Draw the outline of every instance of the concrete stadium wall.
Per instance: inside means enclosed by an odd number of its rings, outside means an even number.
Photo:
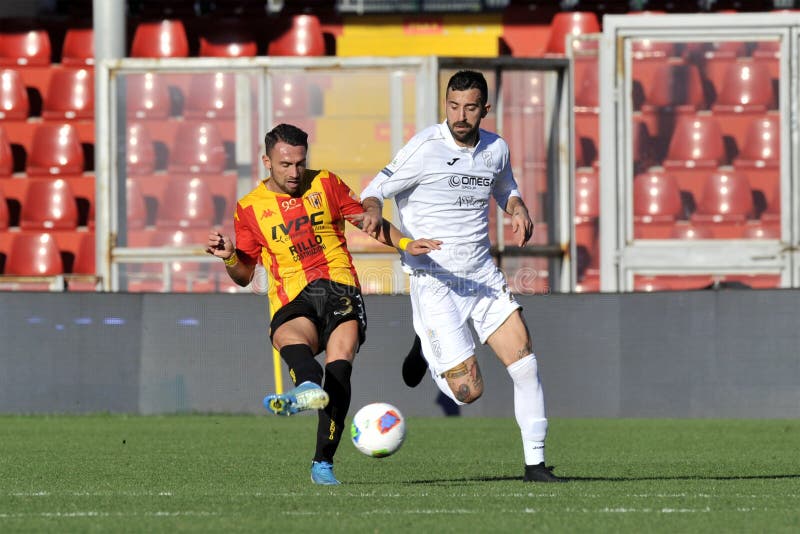
[[[532,331],[550,417],[794,418],[800,416],[800,329],[800,294],[793,290],[731,290],[642,294],[581,294],[519,297]],[[110,412],[152,414],[190,412],[263,413],[261,398],[274,389],[271,349],[268,344],[266,300],[258,295],[77,294],[1,293],[0,298],[0,413],[67,413]],[[368,339],[357,357],[353,377],[353,408],[378,400],[392,402],[408,415],[438,415],[446,412],[429,377],[414,391],[402,385],[399,369],[411,338],[410,304],[407,296],[370,296],[365,299],[369,318]],[[512,389],[508,374],[484,346],[478,349],[486,386],[484,398],[460,411],[463,416],[513,416]],[[284,368],[283,383],[291,384]]]

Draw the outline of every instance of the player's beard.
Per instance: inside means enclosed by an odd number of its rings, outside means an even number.
[[[448,123],[448,127],[453,137],[457,142],[462,143],[467,146],[473,146],[477,145],[479,124],[473,125],[466,122],[457,122],[452,124]],[[467,128],[461,133],[457,133],[455,129],[457,127]]]

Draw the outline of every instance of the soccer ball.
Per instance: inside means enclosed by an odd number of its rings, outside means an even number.
[[[400,411],[391,404],[378,402],[366,405],[356,412],[351,424],[351,438],[356,448],[365,455],[377,458],[386,457],[396,452],[403,443],[405,436],[405,421]]]

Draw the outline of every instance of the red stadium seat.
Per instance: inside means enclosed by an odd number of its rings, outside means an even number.
[[[675,56],[675,44],[670,42],[659,41],[651,39],[632,39],[631,45],[632,49],[632,76],[633,80],[638,81],[643,87],[648,89],[657,69],[671,58]]]
[[[0,71],[0,120],[27,120],[30,106],[28,95],[23,81],[18,71],[10,69],[4,69]]]
[[[314,15],[307,14],[293,15],[290,28],[278,37],[270,42],[268,46],[268,56],[325,56],[325,42],[319,19]]]
[[[708,227],[694,224],[688,221],[678,221],[673,227],[669,238],[686,240],[707,239],[713,239],[713,233]]]
[[[25,233],[15,234],[11,244],[4,271],[5,275],[28,276],[50,276],[63,274],[64,270],[60,252],[55,240],[52,235],[43,232]]]
[[[136,178],[128,178],[126,181],[126,224],[128,230],[141,230],[147,225],[147,211],[144,194]]]
[[[737,158],[733,162],[734,168],[747,176],[752,189],[761,191],[766,194],[770,193],[778,185],[780,176],[780,116],[776,113],[768,113],[763,117],[754,119],[750,122],[745,136],[745,140]]]
[[[172,285],[169,289],[174,292],[211,292],[216,291],[216,279],[209,268],[209,264],[188,260],[177,260],[168,262]],[[155,247],[192,247],[203,248],[206,241],[208,229],[190,231],[184,230],[156,231],[149,235],[149,242],[145,245]],[[162,265],[148,263],[141,266],[138,270],[134,271],[128,281],[128,290],[135,292],[147,291],[152,292],[162,292],[168,290],[167,281],[162,277],[163,269]]]
[[[215,221],[215,211],[212,193],[205,181],[201,178],[195,177],[181,177],[173,176],[168,179],[165,190],[159,204],[156,226],[160,228],[177,228],[181,229],[194,228],[211,228]]]
[[[135,28],[130,57],[168,58],[166,57],[189,57],[189,46],[185,28],[181,20],[164,20],[156,22],[141,22]]]
[[[634,238],[653,239],[669,239],[676,220],[683,217],[683,209],[681,196],[677,181],[674,177],[662,171],[652,170],[651,171],[635,177],[633,187],[634,229]]]
[[[593,61],[575,61],[576,75],[574,118],[576,131],[578,138],[590,140],[595,150],[599,150],[599,95],[598,72],[598,61],[595,57]],[[579,76],[577,69],[580,64],[581,70]]]
[[[10,220],[7,202],[4,194],[2,188],[0,188],[0,231],[5,231],[8,229]]]
[[[258,48],[256,39],[251,30],[245,27],[236,20],[230,22],[217,20],[212,31],[200,37],[199,56],[204,57],[253,57],[258,55]]]
[[[96,274],[96,246],[95,235],[92,233],[82,233],[80,237],[71,271],[74,274]]]
[[[5,178],[13,176],[14,166],[13,154],[10,141],[2,124],[0,122],[0,178]]]
[[[72,230],[77,228],[78,222],[78,213],[76,199],[68,182],[62,179],[30,179],[28,183],[20,214],[20,227],[24,230],[32,229],[39,230]]]
[[[780,62],[781,40],[770,40],[768,41],[758,41],[755,48],[752,53],[753,58],[767,67],[769,71],[770,75],[773,80],[777,80],[780,76]]]
[[[127,173],[134,176],[151,174],[155,171],[156,163],[156,159],[154,145],[147,128],[143,123],[131,123],[127,129],[127,151],[126,155],[127,167]]]
[[[47,120],[57,120],[90,119],[94,117],[94,76],[92,71],[88,69],[76,69],[66,68],[64,69],[53,69],[52,72],[43,106],[42,117]]]
[[[702,109],[705,105],[705,97],[700,74],[696,65],[684,63],[681,59],[673,58],[659,66],[655,72],[652,80],[646,90],[646,96],[645,107],[671,107],[677,112],[686,110],[691,111]]]
[[[711,275],[667,275],[645,276],[638,275],[634,277],[634,290],[644,292],[704,289],[712,285],[714,280]]]
[[[764,115],[767,109],[775,109],[775,100],[772,83],[766,66],[754,60],[748,58],[738,60],[728,68],[725,79],[715,104],[712,108],[714,115],[719,119],[723,129],[723,134],[731,136],[736,142],[740,150],[744,144],[747,127],[752,120]]]
[[[63,123],[53,123],[45,122],[38,125],[34,133],[30,152],[27,163],[27,173],[31,176],[81,174],[84,170],[84,155],[77,131],[71,124]]]
[[[189,118],[211,119],[222,118],[230,119],[235,117],[235,75],[220,73],[196,75],[195,79],[189,88],[184,107],[184,117]]]
[[[743,238],[750,239],[780,239],[781,234],[780,221],[775,221],[771,222],[762,220],[751,220],[746,223],[742,236]]]
[[[681,189],[692,193],[696,200],[702,192],[705,180],[709,173],[715,171],[721,165],[727,163],[725,147],[721,127],[717,120],[706,112],[700,112],[694,115],[683,114],[678,116],[663,166],[668,173],[676,177]]]
[[[68,28],[64,37],[61,62],[63,66],[77,67],[88,66],[90,67],[94,65],[94,49],[93,28]]]
[[[590,256],[592,266],[596,266],[596,260],[598,220],[600,214],[599,207],[599,179],[597,171],[591,168],[576,169],[575,182],[575,241],[578,247],[583,247]]]
[[[745,221],[754,215],[754,206],[752,192],[746,178],[742,175],[735,172],[714,172],[707,179],[695,213],[690,217],[695,224],[706,224],[711,228],[716,238],[732,238],[741,237],[744,230]]]
[[[132,74],[126,76],[126,106],[128,118],[147,119],[165,119],[170,115],[171,103],[169,88],[164,76],[152,73]]]
[[[0,65],[15,66],[48,66],[51,62],[51,43],[47,31],[40,29],[36,30],[0,32]]]
[[[168,169],[170,173],[187,173],[218,174],[224,172],[226,161],[226,153],[220,132],[213,123],[205,122],[184,122],[179,125],[175,137],[175,144],[171,149],[169,165]]]
[[[592,12],[560,12],[555,14],[550,24],[551,31],[546,48],[546,53],[557,54],[565,54],[566,50],[566,39],[568,35],[576,35],[600,33],[600,24],[596,14]],[[596,48],[596,43],[591,44],[574,41],[573,46],[575,51],[584,50],[588,48]]]
[[[781,213],[781,189],[780,184],[778,181],[773,189],[772,196],[768,198],[766,210],[761,215],[761,219],[766,222],[773,223],[780,223]]]

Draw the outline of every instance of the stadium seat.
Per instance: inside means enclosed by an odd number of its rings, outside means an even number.
[[[703,43],[706,45],[701,54],[702,60],[697,62],[702,68],[704,76],[712,85],[718,95],[724,81],[728,68],[738,60],[736,59],[747,55],[747,47],[745,42],[739,41],[720,41],[711,43]]]
[[[699,112],[693,115],[683,114],[678,116],[663,165],[666,171],[676,177],[681,189],[692,193],[696,201],[702,193],[705,179],[709,173],[715,171],[721,165],[728,163],[721,127],[717,120],[707,112]]]
[[[325,46],[324,37],[319,19],[315,15],[307,14],[299,14],[292,17],[291,26],[288,30],[270,42],[268,46],[268,56],[325,56]]]
[[[780,223],[781,213],[781,190],[780,183],[777,181],[772,191],[772,195],[767,199],[767,206],[765,211],[761,215],[761,219],[766,222],[773,223]]]
[[[5,231],[8,229],[10,220],[8,207],[5,196],[3,192],[2,188],[0,188],[0,231]]]
[[[10,141],[1,122],[0,125],[0,178],[4,178],[11,177],[14,171],[14,163],[13,154]]]
[[[0,120],[27,120],[30,108],[29,99],[25,85],[18,71],[10,69],[0,70]]]
[[[172,287],[167,287],[167,281],[162,277],[164,269],[162,265],[148,262],[132,272],[127,284],[127,290],[134,292],[163,292],[169,290],[175,292],[216,292],[216,277],[211,273],[210,264],[186,259],[168,261]],[[152,232],[149,236],[149,242],[145,245],[153,247],[195,247],[199,249],[203,248],[207,238],[208,228],[197,230],[172,230]]]
[[[95,234],[91,233],[82,233],[80,236],[71,271],[74,274],[96,274],[96,269],[95,261],[96,255],[96,247]]]
[[[4,269],[4,274],[20,276],[50,276],[63,274],[63,264],[59,249],[53,236],[48,233],[40,232],[22,232],[14,235]]]
[[[212,192],[204,180],[198,177],[186,177],[172,176],[167,179],[165,190],[159,204],[156,226],[162,229],[174,228],[178,229],[199,228],[210,229],[215,223],[215,210]]]
[[[566,54],[566,39],[568,35],[576,35],[598,33],[600,32],[600,24],[595,12],[560,12],[555,14],[550,24],[550,34],[546,48],[546,53],[555,54]],[[596,48],[596,43],[589,44],[578,41],[573,41],[573,50],[577,51]]]
[[[756,118],[764,115],[768,109],[776,108],[772,83],[766,66],[754,60],[748,58],[738,60],[728,68],[725,79],[712,110],[722,126],[723,134],[730,136],[736,141],[737,147],[741,150],[744,145],[746,132],[749,124]]]
[[[258,48],[256,39],[251,30],[245,27],[236,20],[230,22],[217,20],[213,28],[205,35],[201,35],[199,41],[199,56],[204,57],[253,57],[258,55]]]
[[[51,75],[43,105],[42,117],[46,120],[59,120],[90,119],[94,118],[94,76],[92,70],[81,68],[77,69],[69,68],[53,69]]]
[[[708,227],[694,224],[690,221],[677,221],[673,227],[670,236],[673,239],[693,240],[700,239],[713,239],[713,233]]]
[[[669,139],[670,130],[681,115],[693,114],[698,110],[706,108],[705,94],[699,70],[695,65],[685,63],[681,58],[670,58],[655,69],[653,77],[644,88],[645,92],[645,99],[641,107],[642,117],[648,125],[649,130],[659,139]]]
[[[575,179],[575,241],[577,246],[585,248],[584,252],[590,256],[590,265],[596,266],[598,262],[596,260],[598,220],[600,214],[599,207],[599,177],[597,171],[592,168],[581,168],[576,170]]]
[[[142,230],[147,224],[147,210],[144,195],[137,179],[135,178],[126,178],[126,225],[128,230]]]
[[[633,186],[634,237],[645,239],[665,239],[670,238],[672,230],[676,221],[683,217],[683,208],[681,196],[677,181],[674,177],[662,171],[652,169],[648,173],[635,176]]]
[[[159,120],[165,119],[170,115],[171,103],[169,88],[164,76],[159,74],[151,73],[143,74],[130,74],[125,77],[126,85],[126,109],[128,118]]]
[[[753,59],[766,66],[773,80],[777,80],[780,76],[780,60],[781,40],[770,40],[766,41],[758,41],[752,53]]]
[[[733,162],[734,168],[747,176],[752,189],[759,190],[766,195],[772,192],[778,183],[780,176],[780,116],[776,113],[769,113],[762,117],[753,119],[750,123],[745,136],[745,140],[737,158]]]
[[[575,127],[578,139],[585,139],[592,142],[595,151],[599,151],[599,94],[598,71],[598,61],[595,57],[593,61],[575,61],[576,77],[574,112]],[[581,70],[579,74],[577,70],[580,64]]]
[[[154,22],[144,21],[137,25],[134,33],[130,56],[148,58],[189,57],[189,46],[186,31],[182,21],[177,20],[163,20]]]
[[[47,31],[40,29],[26,31],[0,31],[0,66],[49,66],[51,62],[51,42]]]
[[[734,238],[741,237],[746,220],[754,215],[754,207],[752,193],[747,179],[742,175],[732,171],[713,172],[707,179],[695,212],[690,219],[696,224],[708,225],[712,230],[715,238]]]
[[[685,63],[681,58],[672,58],[659,66],[654,73],[653,78],[645,88],[646,100],[643,109],[671,107],[675,112],[687,111],[691,112],[705,108],[705,97],[701,77],[698,69],[695,65]]]
[[[230,119],[235,117],[235,100],[236,82],[234,74],[217,73],[196,75],[195,79],[189,88],[184,107],[184,117],[188,119],[215,119],[219,118]]]
[[[27,162],[27,174],[31,176],[81,174],[84,170],[84,156],[82,147],[75,127],[67,123],[57,123],[45,122],[38,125],[34,132],[30,151]]]
[[[94,49],[93,28],[74,27],[66,30],[63,43],[61,64],[65,66],[74,67],[90,67],[94,65]]]
[[[62,179],[31,178],[28,183],[20,214],[20,226],[22,230],[73,230],[77,228],[78,222],[78,214],[76,198],[68,182]]]
[[[151,174],[155,171],[156,165],[156,159],[154,145],[147,128],[143,123],[130,123],[127,129],[127,149],[126,158],[128,175],[138,176]]]
[[[169,173],[187,173],[218,174],[224,171],[226,163],[226,153],[221,135],[215,124],[208,122],[184,122],[179,125],[176,133],[174,145],[171,149],[168,169]]]
[[[714,280],[711,275],[664,275],[646,276],[638,275],[634,277],[634,291],[648,292],[661,291],[690,290],[695,290],[707,288],[713,284]]]
[[[649,85],[654,76],[656,70],[668,60],[675,56],[675,45],[674,43],[645,38],[643,39],[631,39],[632,61],[632,79],[639,82],[643,88],[649,88]]]
[[[746,222],[742,237],[746,239],[780,239],[781,234],[780,221],[751,220]]]

